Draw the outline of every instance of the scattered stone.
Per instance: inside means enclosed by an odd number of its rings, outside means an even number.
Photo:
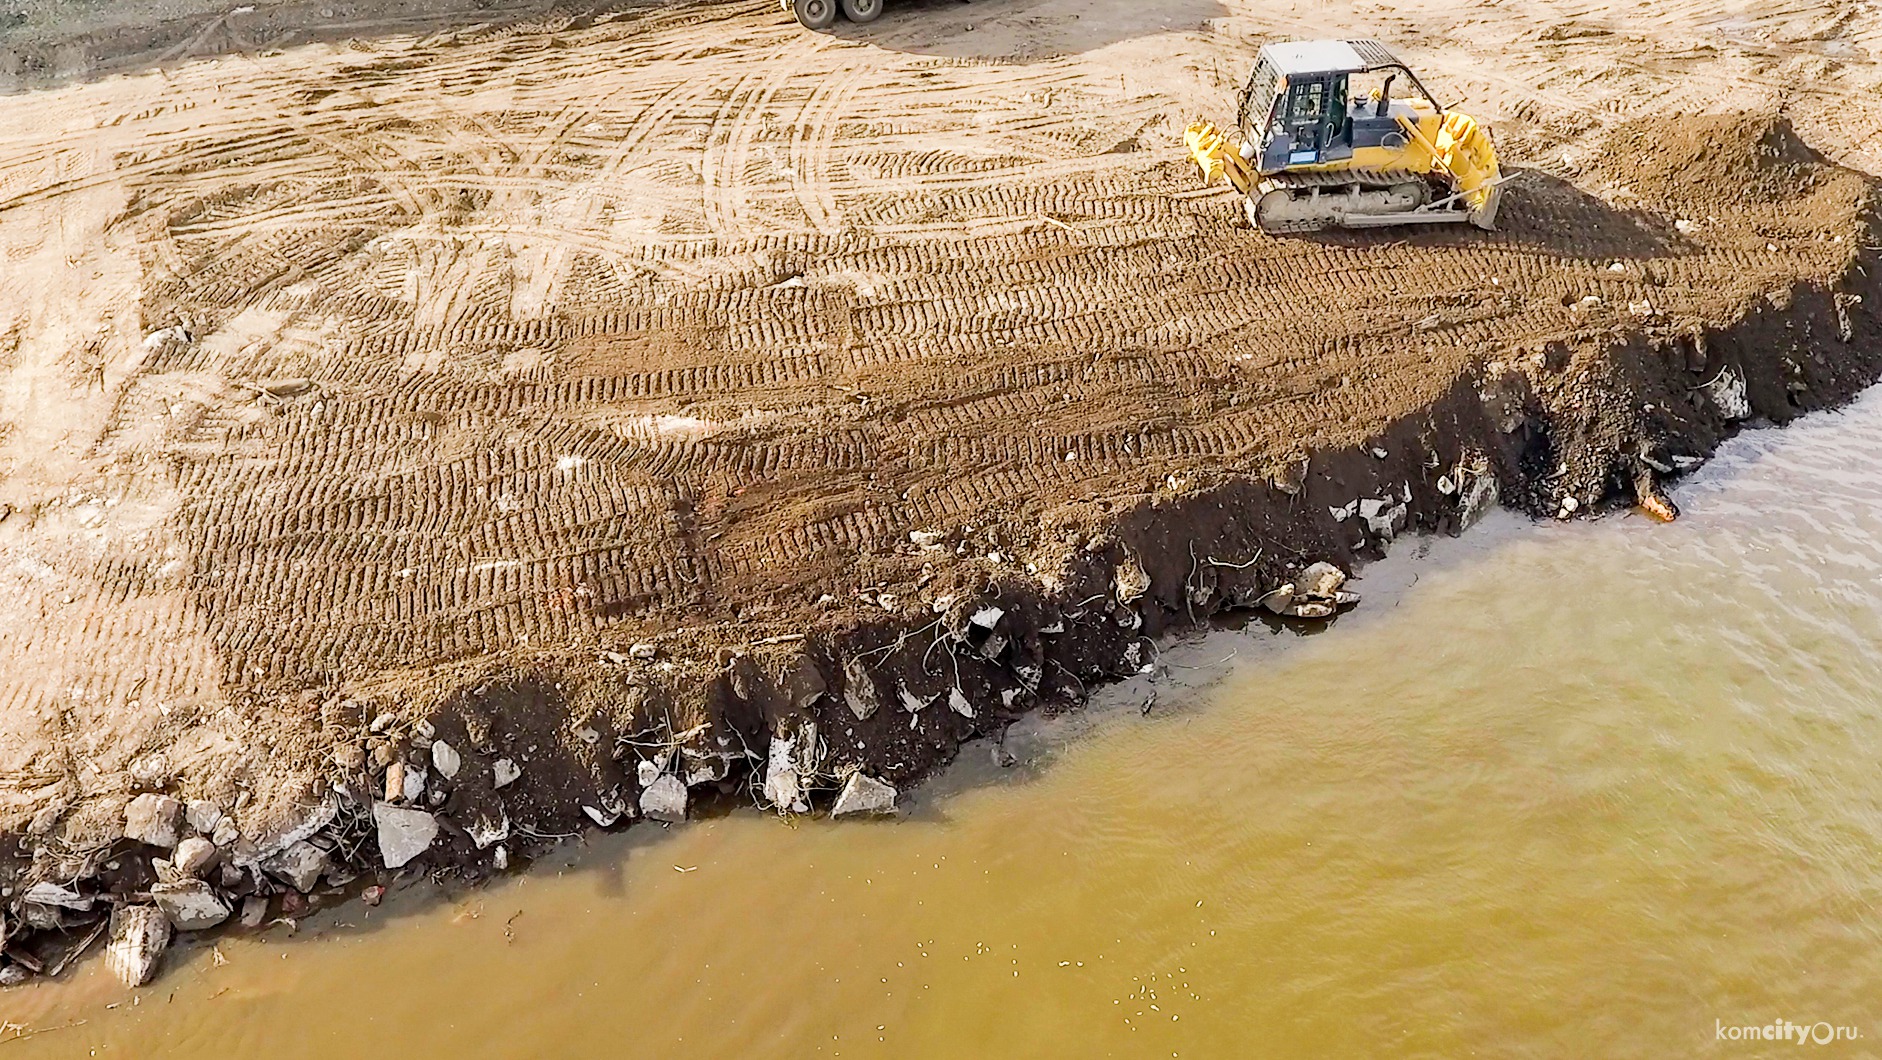
[[[22,984],[31,978],[31,972],[22,965],[10,963],[0,966],[0,988],[10,987]]]
[[[1136,556],[1127,554],[1125,561],[1117,565],[1114,571],[1114,588],[1117,601],[1122,604],[1128,605],[1145,595],[1151,585],[1151,579]]]
[[[628,655],[633,659],[645,661],[654,659],[657,652],[656,646],[651,643],[636,643],[630,647]]]
[[[507,850],[504,846],[498,846],[493,853],[493,865],[497,871],[504,871],[508,869],[509,865],[509,856]]]
[[[650,759],[643,759],[637,764],[636,771],[638,782],[644,788],[651,785],[665,770],[667,764],[670,760],[670,752],[663,752]]]
[[[127,770],[133,786],[142,789],[155,789],[164,787],[174,776],[166,756],[158,753],[141,757],[132,762]]]
[[[909,538],[911,542],[925,549],[940,548],[946,538],[943,533],[917,530],[909,532]]]
[[[241,833],[231,817],[224,816],[217,824],[211,837],[213,843],[217,846],[223,848],[229,847],[236,843],[241,837]]]
[[[422,800],[425,792],[427,780],[427,771],[423,766],[407,764],[403,780],[402,793],[404,801],[409,804],[416,804]]]
[[[1004,609],[990,606],[978,610],[968,619],[971,624],[990,631],[994,629],[1005,614]]]
[[[252,895],[245,898],[242,903],[240,915],[240,922],[244,927],[252,929],[260,927],[266,918],[268,909],[268,898],[261,895]]]
[[[891,785],[858,772],[851,775],[841,790],[832,810],[833,817],[867,814],[875,815],[896,813],[897,790]]]
[[[1752,412],[1744,379],[1732,366],[1726,366],[1708,383],[1701,388],[1718,409],[1722,417],[1729,421],[1741,420],[1749,417]]]
[[[369,907],[377,907],[382,901],[387,889],[384,886],[375,884],[367,887],[362,891],[361,898]]]
[[[110,921],[110,937],[105,958],[107,967],[125,986],[138,987],[150,981],[172,936],[171,920],[155,905],[122,905],[113,911]]]
[[[844,699],[852,714],[860,721],[869,719],[880,707],[880,697],[866,664],[859,658],[852,658],[844,663]]]
[[[188,824],[200,834],[206,836],[213,834],[224,817],[221,807],[215,802],[205,799],[191,800],[186,806],[186,819]]]
[[[1328,618],[1335,614],[1336,608],[1334,604],[1320,601],[1299,601],[1294,604],[1289,613],[1293,617],[1318,620]]]
[[[493,765],[494,788],[499,789],[505,787],[519,779],[522,772],[520,768],[512,759],[502,758],[495,761]]]
[[[435,840],[439,831],[437,820],[431,813],[419,809],[395,806],[386,802],[376,802],[372,808],[383,865],[390,869],[400,868],[425,852]]]
[[[1497,479],[1486,471],[1479,471],[1471,474],[1468,484],[1460,492],[1458,503],[1460,529],[1467,529],[1496,507],[1499,501],[1499,491]]]
[[[1308,596],[1319,598],[1332,598],[1347,581],[1347,575],[1335,565],[1329,562],[1321,561],[1311,565],[1298,576],[1297,582],[1300,592]]]
[[[337,744],[334,748],[331,756],[335,764],[344,770],[351,772],[362,768],[366,760],[366,751],[361,745],[349,741]]]
[[[807,656],[801,656],[786,679],[786,684],[793,706],[800,711],[806,710],[827,692],[827,683],[818,666]]]
[[[263,871],[302,892],[310,892],[317,886],[320,876],[331,867],[328,852],[303,839],[264,860],[259,864]]]
[[[187,880],[182,882],[157,884],[151,888],[151,899],[164,914],[175,929],[181,931],[198,931],[214,927],[227,920],[231,912],[228,904],[205,883],[199,880]]]
[[[183,811],[182,804],[170,796],[146,793],[137,797],[128,804],[125,813],[126,822],[124,834],[127,838],[154,846],[167,848],[175,846],[179,839],[178,831]]]
[[[386,801],[397,802],[404,798],[406,775],[406,766],[404,762],[396,760],[389,764],[386,770],[383,797]]]
[[[970,719],[976,716],[972,705],[959,687],[955,687],[950,690],[949,697],[949,708],[958,714]]]
[[[803,812],[808,808],[802,797],[803,793],[795,759],[796,737],[774,737],[769,746],[767,757],[767,768],[763,786],[764,797],[775,807],[793,812]]]
[[[176,868],[186,876],[199,877],[214,863],[219,853],[214,843],[201,837],[191,837],[181,841],[175,849],[174,862]]]
[[[27,889],[21,900],[24,903],[41,906],[64,908],[82,912],[92,909],[95,899],[81,895],[72,888],[49,882],[42,881]]]
[[[369,733],[380,734],[387,732],[396,724],[397,720],[395,716],[389,713],[379,713],[369,724]]]
[[[510,833],[510,823],[507,816],[507,811],[503,811],[497,821],[482,817],[466,826],[466,832],[476,847],[481,850],[507,839]]]
[[[456,778],[462,763],[461,755],[447,743],[441,740],[437,740],[432,743],[430,750],[433,765],[444,779]]]
[[[641,811],[648,819],[672,823],[680,823],[686,819],[687,789],[677,778],[669,774],[660,776],[642,792],[639,801]]]

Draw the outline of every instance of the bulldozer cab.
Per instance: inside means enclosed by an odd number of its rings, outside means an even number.
[[[1401,74],[1415,85],[1417,80],[1383,46],[1371,41],[1312,41],[1264,45],[1255,69],[1243,93],[1239,118],[1245,143],[1255,146],[1250,162],[1262,174],[1327,164],[1351,158],[1356,147],[1378,146],[1401,134],[1390,112],[1391,83]],[[1354,95],[1356,76],[1379,82]]]

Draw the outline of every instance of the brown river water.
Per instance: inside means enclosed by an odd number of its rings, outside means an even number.
[[[176,950],[159,982],[134,994],[117,986],[95,959],[60,982],[0,993],[0,1057],[242,1057],[985,1056],[1544,1057],[1874,1055],[1882,1031],[1882,467],[1882,392],[1844,412],[1738,438],[1675,494],[1687,517],[1667,527],[1633,516],[1548,526],[1501,515],[1462,539],[1407,542],[1357,583],[1367,602],[1324,634],[1221,630],[1165,649],[1165,672],[1109,690],[1092,710],[1015,729],[1011,769],[978,744],[893,822],[781,821],[752,810],[678,828],[595,838],[496,886],[447,892],[417,884],[372,910],[355,903],[300,925]],[[1729,1038],[1785,1022],[1862,1037],[1820,1045]]]

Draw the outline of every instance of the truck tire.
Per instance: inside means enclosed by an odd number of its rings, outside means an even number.
[[[849,21],[860,24],[875,21],[882,13],[885,0],[840,0],[842,12]]]
[[[826,30],[833,24],[837,15],[837,0],[793,0],[793,10],[799,22],[807,28],[814,30]]]

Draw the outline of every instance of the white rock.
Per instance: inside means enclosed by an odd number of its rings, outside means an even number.
[[[302,892],[310,892],[318,883],[320,876],[330,868],[328,853],[312,843],[303,840],[295,843],[261,862],[262,870]]]
[[[972,624],[988,630],[994,629],[1005,614],[1004,609],[990,606],[978,610],[968,619]]]
[[[481,850],[506,840],[510,833],[510,823],[507,817],[507,810],[495,822],[482,817],[466,826],[466,831],[475,846]]]
[[[213,834],[224,817],[221,807],[215,802],[205,799],[191,800],[186,806],[186,819],[189,825],[204,837]]]
[[[911,542],[923,548],[935,548],[940,547],[945,538],[944,534],[936,532],[915,530],[909,532],[909,538]]]
[[[110,940],[106,949],[106,967],[124,984],[131,987],[144,986],[154,975],[158,964],[171,939],[173,930],[169,919],[157,906],[120,906],[113,911],[110,922]]]
[[[205,883],[199,880],[190,880],[181,882],[155,885],[151,889],[152,900],[168,919],[173,927],[180,931],[197,931],[214,927],[227,920],[231,912],[230,906]]]
[[[40,882],[27,889],[21,900],[25,903],[71,909],[77,911],[89,911],[93,906],[95,899],[82,896],[74,889],[49,882]]]
[[[763,788],[764,797],[775,807],[799,812],[803,809],[801,781],[796,768],[795,753],[796,737],[774,737],[770,744],[767,757],[767,768]]]
[[[439,824],[431,813],[418,809],[395,806],[385,802],[375,802],[373,809],[373,815],[377,830],[377,836],[383,862],[387,868],[398,869],[423,853],[434,843],[439,831]]]
[[[932,697],[924,699],[909,691],[905,685],[898,684],[898,697],[903,708],[911,714],[917,714],[932,702]]]
[[[211,838],[217,847],[230,847],[241,838],[241,833],[231,817],[225,816],[217,823]]]
[[[506,848],[502,846],[498,846],[495,850],[492,858],[494,867],[499,871],[507,870],[509,866],[509,856]]]
[[[852,658],[844,664],[844,699],[852,714],[859,720],[866,720],[875,714],[880,707],[880,698],[866,664],[860,658]]]
[[[971,703],[959,687],[955,687],[950,690],[949,697],[949,706],[955,713],[970,719],[976,716]]]
[[[896,788],[859,772],[851,775],[840,792],[832,811],[834,817],[867,814],[895,814]]]
[[[636,767],[636,773],[639,784],[644,788],[651,785],[660,775],[664,771],[667,758],[663,755],[653,760],[641,760]]]
[[[1486,471],[1472,474],[1468,485],[1459,494],[1459,520],[1462,528],[1466,530],[1498,505],[1499,489],[1497,479]]]
[[[179,837],[178,832],[183,810],[181,803],[170,796],[146,793],[137,797],[128,804],[125,813],[126,822],[124,835],[128,838],[154,846],[169,848],[177,844]]]
[[[199,837],[191,837],[181,841],[175,849],[174,862],[177,869],[187,876],[198,877],[213,864],[219,854],[213,841]]]
[[[642,812],[648,819],[672,823],[684,822],[686,815],[688,790],[677,778],[669,774],[660,776],[640,794],[639,805]]]
[[[1293,606],[1295,594],[1295,584],[1286,583],[1262,595],[1258,601],[1258,605],[1274,614],[1288,614]]]
[[[1329,562],[1321,561],[1313,564],[1300,573],[1296,581],[1300,591],[1307,596],[1328,598],[1337,593],[1347,580],[1347,576],[1340,568]]]
[[[447,743],[441,740],[432,742],[430,751],[433,765],[442,777],[449,779],[455,778],[461,767],[462,762],[461,755]]]
[[[494,788],[500,789],[516,781],[521,775],[521,769],[513,760],[506,758],[495,760],[493,766]]]
[[[651,643],[638,643],[631,646],[628,653],[631,658],[637,660],[650,660],[655,657],[657,650],[655,645]]]
[[[1727,366],[1711,381],[1703,386],[1704,391],[1716,406],[1723,417],[1728,420],[1741,420],[1749,417],[1752,411],[1744,378],[1738,374],[1734,368]]]
[[[402,789],[403,800],[408,803],[417,803],[423,799],[429,772],[423,766],[408,765],[405,771]]]

